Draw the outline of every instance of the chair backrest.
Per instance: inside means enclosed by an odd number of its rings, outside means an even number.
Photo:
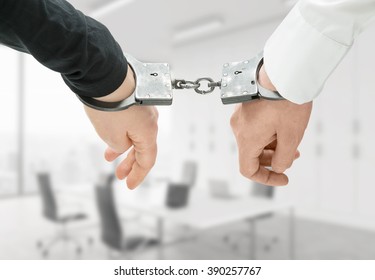
[[[108,180],[109,183],[105,185],[99,185],[95,187],[96,200],[97,206],[99,213],[100,218],[101,234],[102,241],[108,246],[114,249],[121,250],[122,246],[123,238],[123,234],[121,225],[116,208],[113,193],[111,180]]]
[[[274,199],[275,187],[265,185],[255,182],[253,182],[251,191],[251,195],[255,197],[270,199]]]
[[[44,217],[50,220],[55,221],[58,219],[58,211],[55,197],[51,184],[50,176],[49,173],[38,173],[37,175],[38,185],[42,200],[43,213]]]
[[[186,206],[187,205],[190,191],[190,186],[186,184],[176,183],[172,183],[168,185],[168,187],[166,199],[166,206],[172,208],[181,208]]]
[[[189,186],[192,187],[195,183],[197,175],[197,163],[193,161],[186,161],[183,163],[182,170],[181,180],[180,182]]]

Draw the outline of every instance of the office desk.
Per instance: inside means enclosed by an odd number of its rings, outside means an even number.
[[[253,198],[249,197],[234,199],[215,199],[205,194],[197,193],[191,197],[187,207],[179,209],[174,209],[168,208],[162,205],[153,205],[144,200],[141,196],[135,196],[129,195],[120,200],[120,207],[125,207],[132,210],[155,217],[157,219],[158,237],[160,241],[159,252],[159,258],[163,259],[163,248],[165,233],[165,223],[170,222],[188,227],[199,231],[203,231],[235,222],[245,220],[250,222],[251,230],[250,255],[252,260],[256,258],[255,246],[256,242],[255,225],[256,218],[261,215],[272,212],[289,211],[289,250],[290,258],[294,259],[294,209],[292,204],[288,203],[281,203],[265,199]]]

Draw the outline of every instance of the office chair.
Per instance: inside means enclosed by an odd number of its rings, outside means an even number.
[[[109,257],[111,257],[111,250],[114,250],[124,255],[130,256],[129,252],[135,253],[158,244],[158,240],[141,236],[125,236],[116,208],[113,195],[111,180],[109,179],[105,185],[97,185],[95,188],[96,201],[100,219],[101,241],[106,245],[109,250]]]
[[[167,194],[166,199],[166,206],[170,208],[180,208],[185,207],[188,203],[189,194],[190,190],[190,186],[185,184],[178,183],[178,184],[174,183],[170,183],[168,186]]]
[[[258,183],[254,181],[250,190],[250,195],[257,198],[272,200],[274,197],[275,188]],[[231,244],[233,249],[236,250],[240,249],[239,241],[244,238],[248,238],[251,234],[247,229],[242,231],[236,232],[224,236],[224,241]],[[278,238],[276,236],[272,236],[269,241],[264,243],[263,250],[268,251],[271,249],[272,245],[278,242]],[[255,220],[263,220],[271,218],[275,215],[272,211],[268,213],[265,213],[256,217]],[[236,242],[231,243],[231,239],[231,236],[235,236]]]
[[[179,208],[187,206],[190,190],[194,185],[196,181],[197,173],[197,163],[193,161],[184,161],[182,168],[181,180],[178,182],[169,182],[167,187],[166,202],[166,206],[172,208]]]
[[[81,221],[87,218],[85,214],[81,212],[76,212],[70,213],[63,215],[59,215],[59,209],[51,183],[50,176],[48,173],[38,173],[37,178],[39,187],[39,191],[41,195],[42,201],[42,212],[44,217],[49,221],[59,226],[60,228],[55,237],[50,240],[45,246],[42,240],[37,242],[37,247],[42,249],[42,253],[44,257],[48,256],[50,248],[59,241],[71,242],[76,245],[76,254],[78,255],[82,253],[82,248],[78,241],[72,236],[68,234],[67,227],[70,223],[74,222]],[[93,241],[90,237],[89,241],[90,245]]]

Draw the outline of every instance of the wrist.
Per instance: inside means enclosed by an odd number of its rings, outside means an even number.
[[[136,84],[135,82],[134,73],[131,67],[128,64],[128,70],[125,79],[118,89],[111,93],[105,96],[96,98],[95,99],[100,101],[107,102],[116,102],[121,101],[125,99],[131,95],[134,92]]]
[[[273,91],[277,91],[275,87],[269,78],[267,74],[263,63],[259,71],[258,77],[258,81],[261,86],[266,89]]]

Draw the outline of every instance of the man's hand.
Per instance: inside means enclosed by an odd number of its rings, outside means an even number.
[[[299,153],[297,149],[302,139],[309,120],[312,108],[312,102],[301,105],[295,104],[287,100],[279,101],[271,101],[263,99],[255,101],[243,103],[237,106],[235,111],[231,119],[231,125],[238,144],[239,154],[240,171],[242,175],[254,181],[271,186],[279,186],[288,184],[288,178],[284,173],[292,164],[295,159],[299,157]],[[259,75],[259,81],[262,86],[271,90],[275,89],[262,66]],[[271,171],[265,167],[272,167]]]
[[[126,158],[118,166],[116,172],[117,177],[121,180],[127,177],[127,185],[131,190],[140,184],[153,166],[155,162],[157,153],[157,146],[156,142],[158,127],[157,123],[158,117],[157,108],[149,106],[141,107],[135,106],[131,107],[126,110],[117,112],[109,112],[99,111],[85,106],[85,111],[99,136],[108,146],[105,152],[105,159],[111,162],[131,148]],[[129,96],[134,90],[135,86],[134,74],[129,66],[127,77],[119,89],[109,95],[98,99],[102,101],[113,102],[122,100]]]

